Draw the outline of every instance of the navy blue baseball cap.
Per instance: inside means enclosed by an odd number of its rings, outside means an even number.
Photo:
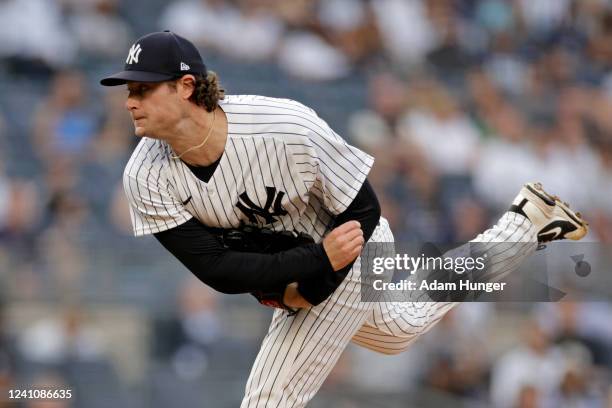
[[[206,75],[206,67],[196,47],[188,40],[170,31],[149,33],[140,38],[131,46],[125,63],[124,70],[102,79],[100,83],[104,86],[115,86],[125,84],[129,81],[148,82],[159,82],[178,78],[185,74]]]

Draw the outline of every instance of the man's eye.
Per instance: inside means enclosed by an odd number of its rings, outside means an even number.
[[[142,95],[149,90],[149,87],[143,86],[139,87],[137,87],[133,89],[127,89],[128,93],[134,95]]]

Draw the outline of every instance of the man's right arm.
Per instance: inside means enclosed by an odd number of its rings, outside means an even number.
[[[341,259],[335,254],[342,245],[349,245],[347,236],[352,238],[355,234],[350,235],[350,228],[344,227],[347,233],[336,233],[324,243],[303,245],[286,251],[270,254],[238,252],[225,248],[217,237],[209,228],[193,218],[177,227],[154,234],[158,241],[204,283],[221,292],[230,294],[274,290],[291,283],[306,279],[316,279],[328,274],[333,274],[335,269],[339,269],[338,265],[351,261],[346,259]],[[355,258],[360,249],[355,248]]]

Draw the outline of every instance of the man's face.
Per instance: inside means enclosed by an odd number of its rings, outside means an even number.
[[[129,81],[127,85],[128,95],[125,105],[132,117],[135,129],[135,134],[140,137],[145,136],[153,138],[167,138],[168,135],[172,134],[172,130],[180,117],[180,102],[176,90],[170,86],[167,82],[156,83],[146,82],[133,82]]]

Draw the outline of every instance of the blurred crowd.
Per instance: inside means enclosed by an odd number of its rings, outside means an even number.
[[[262,333],[267,326],[268,312],[245,297],[218,297],[186,277],[188,273],[152,240],[134,240],[120,181],[123,168],[136,141],[124,107],[124,89],[100,90],[98,77],[121,67],[132,40],[149,31],[170,29],[192,40],[229,86],[228,93],[257,92],[296,99],[310,105],[344,137],[378,158],[369,177],[399,241],[467,242],[488,226],[507,208],[522,184],[535,179],[582,211],[592,228],[587,241],[612,243],[612,4],[609,0],[179,0],[172,1],[68,0],[0,0],[0,301],[0,386],[24,379],[87,386],[90,378],[103,378],[109,389],[116,390],[114,405],[171,406],[171,388],[181,389],[187,406],[190,396],[202,399],[202,383],[210,384],[210,392],[230,386],[228,406],[235,406]],[[333,393],[334,386],[394,394],[434,391],[435,397],[468,402],[469,406],[521,407],[601,407],[609,400],[612,366],[611,304],[605,302],[548,304],[506,308],[493,305],[461,305],[407,353],[387,359],[351,346],[321,393]],[[115,307],[140,311],[134,321],[146,327],[123,339],[147,355],[139,360],[114,348],[124,340],[112,336],[114,319],[88,312]],[[119,360],[144,367],[131,389],[155,383],[158,395],[144,402],[123,390],[124,374]],[[28,321],[16,320],[23,305],[41,305]],[[256,323],[259,330],[244,330],[227,322]],[[362,406],[347,399],[344,406]],[[82,377],[82,368],[94,377]],[[51,375],[40,367],[53,367]]]

